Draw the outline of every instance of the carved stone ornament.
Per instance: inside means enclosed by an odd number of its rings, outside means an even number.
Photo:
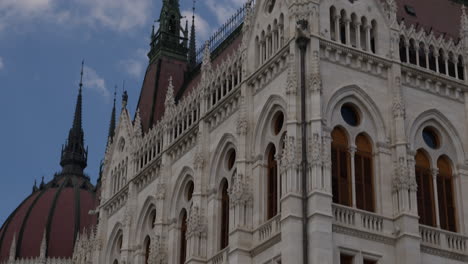
[[[173,80],[172,76],[170,76],[168,81],[169,83],[167,89],[165,101],[165,108],[166,112],[169,111],[175,107],[174,91]]]
[[[134,135],[139,138],[142,138],[143,133],[142,132],[142,126],[140,113],[139,109],[137,109],[136,114],[134,126]]]
[[[148,263],[161,264],[167,264],[168,261],[167,254],[166,240],[164,236],[158,235],[157,235],[153,233],[151,236],[151,240],[149,256]]]
[[[386,0],[386,3],[385,10],[387,18],[390,23],[391,26],[396,26],[397,24],[397,4],[395,0]]]
[[[321,92],[322,90],[322,82],[320,74],[316,73],[314,73],[310,75],[309,80],[309,86],[311,90],[311,92]]]
[[[97,237],[97,233],[95,228],[91,228],[90,230],[85,229],[82,233],[78,234],[73,251],[72,260],[74,264],[86,264],[91,263],[93,254],[93,252],[101,250],[101,242]],[[45,258],[45,248],[43,250],[42,247],[46,246],[45,243],[45,238],[42,244],[41,244],[41,252],[44,252],[43,258]]]
[[[236,173],[233,177],[231,186],[228,191],[230,202],[230,207],[233,208],[236,206],[242,206],[253,207],[253,193],[251,187],[252,185],[249,177],[246,177],[242,174],[238,174]]]
[[[133,217],[133,210],[129,208],[129,205],[127,205],[127,208],[126,208],[123,220],[123,226],[130,228],[129,227],[131,226]]]
[[[466,9],[465,5],[462,5],[462,12],[460,24],[460,36],[463,37],[467,37],[468,35],[468,17],[466,13]]]
[[[402,95],[401,94],[401,79],[398,77],[397,76],[395,85],[397,86],[396,88],[397,90],[394,97],[393,101],[392,110],[394,118],[405,118],[406,112],[405,106]]]
[[[193,162],[193,165],[196,170],[200,170],[203,169],[205,161],[202,153],[201,152],[197,152],[195,155]]]
[[[295,95],[297,92],[297,88],[298,84],[297,81],[297,77],[294,64],[291,59],[290,64],[288,68],[286,92],[288,94]]]
[[[409,168],[408,167],[407,163],[403,157],[400,157],[398,162],[395,165],[395,173],[393,181],[393,185],[392,188],[393,192],[404,191],[410,190],[413,191],[417,191],[417,184],[415,178],[410,176]]]
[[[281,172],[283,172],[291,168],[293,168],[299,165],[298,163],[299,161],[298,157],[299,157],[296,152],[296,141],[294,137],[286,135],[284,144],[284,148],[280,159],[280,164]]]
[[[311,165],[313,166],[317,166],[321,165],[322,162],[321,157],[322,144],[320,135],[318,133],[314,133],[311,140],[309,140],[309,149],[311,160]]]
[[[163,183],[158,183],[156,189],[156,199],[159,200],[164,200],[166,195],[166,185]]]
[[[242,135],[246,135],[246,134],[248,130],[248,124],[246,110],[245,99],[242,95],[240,99],[239,114],[236,125],[236,130],[237,134]]]
[[[322,166],[325,168],[331,169],[332,165],[331,158],[331,138],[328,136],[322,136],[321,154],[322,162]]]
[[[190,210],[189,217],[187,223],[187,238],[195,237],[206,238],[207,236],[207,222],[205,218],[200,211],[199,207],[195,204]]]

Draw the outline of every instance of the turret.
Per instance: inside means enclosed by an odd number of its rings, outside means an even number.
[[[185,33],[181,25],[181,15],[178,0],[163,0],[163,4],[159,20],[160,24],[157,33],[151,35],[151,44],[150,42],[151,49],[148,55],[150,62],[152,62],[163,55],[182,60],[187,60],[187,54],[186,39],[185,37],[181,37],[180,35]]]

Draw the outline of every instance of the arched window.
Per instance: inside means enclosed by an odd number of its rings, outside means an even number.
[[[272,143],[268,152],[267,176],[267,219],[270,219],[278,214],[278,207],[277,205],[278,203],[278,181],[277,176],[278,170],[277,161],[275,160],[276,148]]]
[[[229,202],[228,187],[228,183],[226,179],[223,179],[222,183],[221,184],[221,226],[220,224],[221,229],[221,233],[220,248],[223,249],[227,247],[229,242]]]
[[[331,152],[332,156],[332,184],[333,202],[336,203],[348,206],[351,206],[351,185],[350,162],[350,158],[348,150],[348,140],[346,135],[343,130],[339,128],[335,128],[332,133],[332,142],[331,146],[332,150]]]
[[[425,153],[418,149],[415,159],[416,162],[415,167],[416,179],[418,187],[417,191],[418,213],[420,218],[419,221],[422,224],[430,226],[435,226],[435,217],[433,188],[430,164],[429,160]]]
[[[186,260],[187,243],[186,239],[187,227],[187,213],[185,209],[184,209],[181,214],[180,220],[181,218],[180,227],[180,264],[184,264]]]
[[[150,253],[151,241],[149,237],[146,237],[144,245],[145,249],[145,264],[149,264],[149,257]]]
[[[456,215],[454,199],[453,182],[452,171],[451,167],[450,162],[446,156],[443,156],[438,159],[437,164],[438,169],[437,182],[438,202],[439,210],[440,228],[451,231],[456,233]]]
[[[372,145],[368,139],[365,135],[359,134],[356,139],[356,144],[357,150],[354,157],[355,173],[356,206],[360,209],[373,212],[374,210],[374,200],[373,177],[372,147]]]

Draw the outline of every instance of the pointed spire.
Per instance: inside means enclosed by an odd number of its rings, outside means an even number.
[[[44,180],[44,176],[42,176],[42,178],[39,188],[42,189],[44,188],[45,184]]]
[[[122,95],[122,109],[125,109],[127,105],[128,101],[128,94],[126,90],[125,89]]]
[[[463,4],[461,8],[462,10],[460,25],[460,36],[463,38],[467,36],[468,36],[468,17],[466,11],[466,6]]]
[[[37,183],[36,179],[35,178],[34,183],[32,190],[33,193],[37,191],[38,190]]]
[[[193,10],[192,17],[192,22],[190,39],[189,50],[188,58],[189,60],[189,67],[193,69],[196,65],[196,42],[195,23],[195,8],[196,0],[193,0],[193,5],[192,12]]]
[[[202,83],[206,83],[208,81],[208,77],[210,73],[212,68],[211,63],[211,53],[209,45],[209,41],[206,41],[203,53],[203,57],[201,69],[202,73],[201,81]]]
[[[79,91],[75,109],[75,112],[73,124],[73,129],[77,129],[81,130],[82,126],[82,97],[83,77],[84,61],[83,59],[82,64],[80,76]]]
[[[165,107],[166,109],[171,108],[174,104],[175,106],[174,91],[173,80],[172,76],[170,76],[168,81],[169,81],[168,87],[166,95],[165,103]]]
[[[84,61],[83,59],[81,70],[81,74],[78,93],[73,121],[73,125],[69,132],[68,139],[65,145],[62,149],[61,160],[60,164],[62,167],[62,172],[75,174],[79,175],[83,175],[83,171],[87,164],[87,149],[84,148],[84,133],[82,127],[82,95],[83,79]]]
[[[117,85],[115,86],[114,97],[113,106],[111,114],[110,125],[109,123],[108,140],[108,145],[112,143],[114,135],[115,135],[116,123],[116,97]]]
[[[46,235],[46,230],[44,229],[43,235],[40,247],[40,259],[45,259],[46,257],[47,244]]]
[[[136,136],[141,138],[143,134],[142,131],[142,126],[140,112],[139,107],[136,112],[136,115],[134,123],[134,129]]]
[[[12,241],[10,248],[9,257],[9,261],[14,261],[16,258],[16,245],[17,247],[16,238],[16,233],[14,233]]]

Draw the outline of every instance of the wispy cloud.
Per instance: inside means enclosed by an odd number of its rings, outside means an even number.
[[[98,74],[95,70],[85,65],[84,70],[83,83],[85,88],[92,90],[98,93],[103,96],[106,100],[109,98],[110,94],[109,90],[106,87],[105,80],[100,76]]]
[[[146,64],[147,66],[148,60],[148,59],[146,55],[146,51],[143,49],[138,49],[132,57],[133,58],[126,59],[119,62],[119,66],[127,73],[132,77],[138,80],[140,80],[143,76],[145,69]]]
[[[8,26],[12,26],[31,21],[45,21],[64,26],[70,26],[86,24],[92,27],[102,27],[116,31],[127,31],[140,26],[146,25],[152,11],[152,0],[72,0],[68,1],[52,0],[0,0],[0,31]]]
[[[205,0],[204,3],[212,13],[216,16],[218,23],[225,23],[236,11],[239,8],[244,4],[246,3],[246,0]]]
[[[3,59],[4,58],[0,57],[0,71],[4,69],[5,65],[4,64]]]
[[[78,5],[82,5],[88,12],[86,17],[89,23],[92,23],[120,31],[126,31],[139,26],[146,25],[150,16],[152,0],[74,0]]]

